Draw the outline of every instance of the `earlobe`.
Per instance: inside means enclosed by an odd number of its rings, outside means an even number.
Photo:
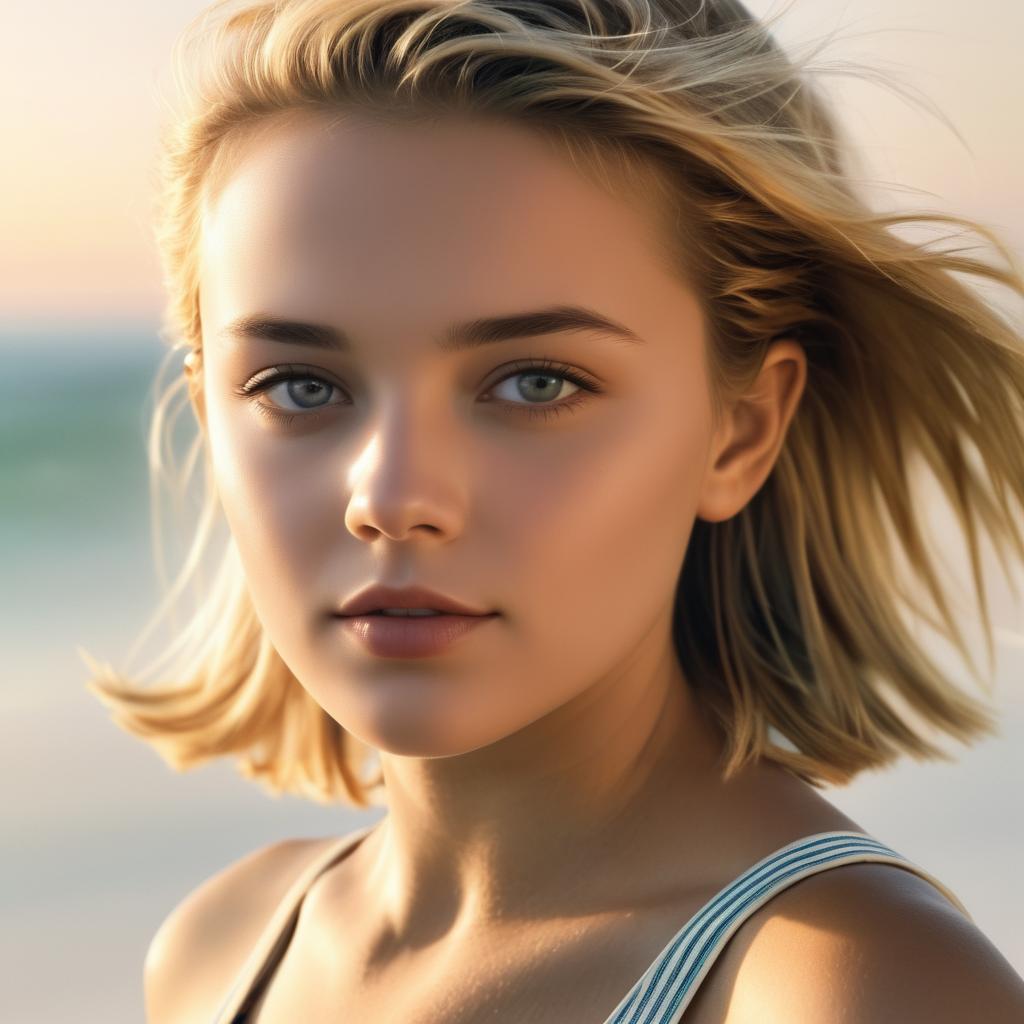
[[[729,463],[730,457],[727,453],[723,455],[723,448],[718,439],[721,435],[731,436],[731,432],[724,427],[716,436],[715,441],[708,453],[708,460],[700,498],[696,511],[696,517],[708,522],[717,522],[729,519],[742,507],[736,496],[738,482],[735,471],[727,465],[723,466],[723,457]]]
[[[202,363],[201,350],[193,349],[186,357],[184,361],[184,370],[188,383],[189,397],[197,419],[204,432],[206,428],[206,419],[205,400],[203,392],[201,367]]]

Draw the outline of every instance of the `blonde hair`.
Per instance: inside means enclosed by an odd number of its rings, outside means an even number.
[[[725,734],[724,778],[760,757],[776,762],[814,786],[840,783],[906,755],[952,759],[910,723],[910,716],[963,742],[998,731],[990,708],[959,689],[927,655],[898,615],[906,607],[950,637],[979,678],[916,515],[909,461],[922,456],[948,496],[967,540],[991,666],[993,640],[979,559],[977,516],[992,539],[1024,560],[1024,545],[1013,504],[1024,500],[1024,356],[1019,332],[953,274],[967,274],[1024,295],[1024,279],[1011,251],[984,225],[942,213],[876,213],[855,188],[851,153],[824,98],[811,83],[815,50],[792,60],[737,0],[282,0],[243,6],[217,2],[192,23],[175,50],[185,106],[170,117],[161,142],[159,244],[165,269],[172,352],[201,351],[197,246],[203,202],[230,167],[234,146],[277,113],[361,110],[379,117],[419,117],[464,111],[527,123],[559,142],[582,170],[619,168],[669,202],[670,258],[704,305],[714,409],[752,384],[773,339],[797,338],[808,358],[807,386],[770,477],[749,504],[727,522],[696,521],[677,587],[674,644],[689,683]],[[270,789],[367,806],[383,780],[360,775],[372,752],[325,713],[284,665],[256,616],[230,536],[212,581],[203,585],[197,612],[158,661],[171,684],[140,688],[89,659],[96,678],[88,684],[125,730],[149,740],[178,770],[233,753],[242,772]],[[179,373],[156,405],[149,437],[155,495],[165,476],[184,495],[205,444],[198,435],[180,474],[167,473],[172,401],[188,406],[185,377]],[[176,607],[189,581],[197,579],[220,517],[207,457],[200,516],[184,565],[145,633]],[[966,227],[985,237],[1008,261],[1006,270],[951,249],[904,241],[890,229],[916,223]],[[899,554],[926,588],[938,617],[893,572]]]

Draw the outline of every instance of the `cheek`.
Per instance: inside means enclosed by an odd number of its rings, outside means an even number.
[[[248,581],[250,593],[262,620],[271,628],[279,606],[292,612],[314,596],[310,593],[316,570],[331,542],[326,535],[325,524],[334,523],[334,543],[343,527],[344,508],[337,503],[340,487],[331,487],[327,472],[321,467],[332,464],[332,460],[304,453],[304,442],[283,438],[246,421],[252,418],[250,410],[211,409],[211,456],[218,495]]]
[[[556,446],[537,445],[536,458],[510,460],[493,468],[488,494],[500,523],[492,528],[497,542],[487,554],[495,595],[508,594],[523,618],[524,644],[537,654],[537,644],[545,649],[535,663],[544,673],[578,680],[613,663],[635,642],[640,641],[673,597],[697,507],[708,442],[708,422],[698,401],[688,407],[665,396],[657,401],[648,396],[648,402],[622,402],[614,415]]]

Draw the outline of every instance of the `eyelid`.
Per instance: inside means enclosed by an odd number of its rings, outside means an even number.
[[[316,379],[342,390],[342,385],[333,380],[319,367],[306,364],[282,363],[259,370],[234,391],[243,397],[250,397],[262,386],[290,379]],[[490,385],[491,389],[509,377],[530,371],[545,371],[564,376],[581,378],[580,386],[588,386],[597,391],[602,390],[600,382],[589,373],[574,365],[545,356],[519,358],[497,369],[502,373]]]
[[[596,392],[603,389],[599,381],[587,372],[574,365],[546,357],[527,357],[515,360],[500,368],[501,374],[494,379],[493,387],[510,377],[533,371],[546,372],[572,380],[581,386],[588,387]]]
[[[250,396],[256,392],[262,384],[268,384],[292,378],[314,378],[341,388],[325,378],[324,371],[320,368],[304,364],[284,363],[265,368],[255,373],[242,385],[235,392],[245,397]]]

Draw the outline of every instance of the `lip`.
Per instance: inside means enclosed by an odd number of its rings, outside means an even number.
[[[485,617],[494,613],[490,610],[476,608],[423,586],[395,587],[379,584],[372,584],[347,599],[335,613],[344,617],[357,616],[387,608],[429,608],[455,616],[470,616]]]
[[[363,646],[368,652],[378,657],[417,658],[441,654],[456,642],[474,629],[498,617],[496,613],[481,615],[445,614],[427,617],[394,617],[377,614],[336,616],[344,631]]]

